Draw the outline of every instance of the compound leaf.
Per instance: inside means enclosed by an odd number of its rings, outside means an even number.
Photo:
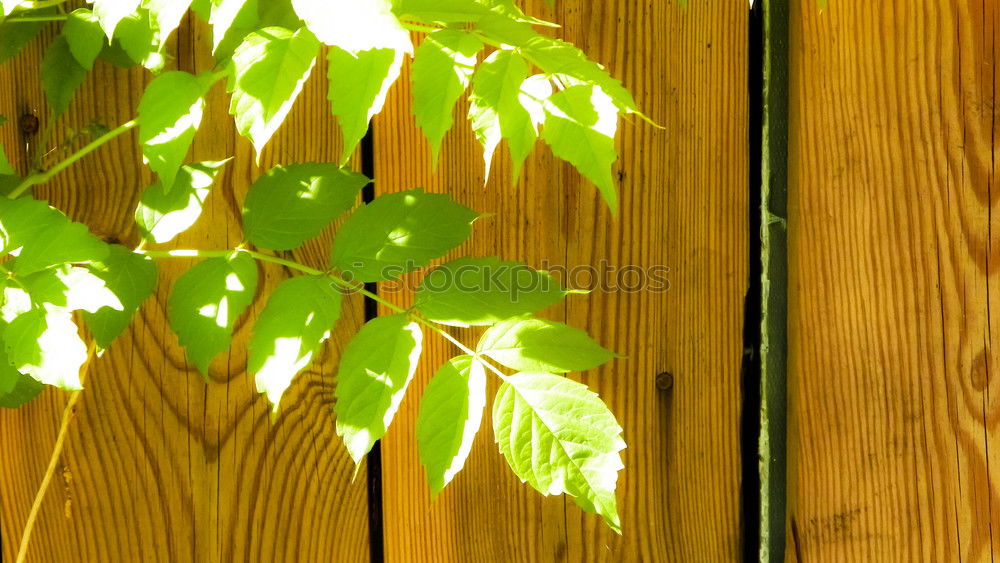
[[[419,457],[425,469],[429,486],[433,495],[438,494],[464,466],[479,428],[486,402],[486,377],[482,363],[466,355],[453,358],[440,367],[427,386],[421,401],[416,426],[416,435]]]
[[[567,493],[585,511],[601,515],[608,527],[621,534],[621,528],[614,491],[618,472],[623,467],[619,451],[626,446],[621,437],[622,429],[602,401],[584,385],[561,376],[541,373],[519,373],[507,378],[496,395],[493,407],[493,423],[496,443],[514,473],[544,495]]]
[[[515,179],[519,174],[520,168],[537,139],[537,133],[529,113],[520,102],[521,85],[528,76],[529,65],[522,57],[508,50],[498,50],[489,56],[478,68],[473,76],[468,117],[484,151],[485,177],[488,178],[494,151],[503,137],[508,140]]]
[[[312,70],[319,45],[317,40],[305,27],[294,32],[280,27],[266,27],[248,35],[232,56],[235,73],[229,84],[232,95],[229,111],[235,119],[237,130],[251,141],[259,158],[260,152],[284,120]]]
[[[363,175],[329,163],[301,163],[284,166],[275,166],[251,185],[243,206],[243,222],[246,239],[258,247],[279,250],[289,250],[299,247],[305,240],[315,237],[338,216],[352,207],[361,188],[371,181]]]
[[[248,371],[255,374],[257,391],[264,394],[272,406],[272,412],[277,413],[281,397],[295,376],[310,363],[314,355],[329,336],[340,314],[342,296],[328,276],[297,276],[284,281],[273,292],[255,324],[249,346]]]
[[[175,175],[173,187],[168,190],[161,181],[144,190],[135,212],[135,220],[144,239],[158,243],[167,242],[193,225],[199,217],[217,175],[227,161],[207,162],[181,166]]]
[[[566,293],[557,280],[546,272],[536,270],[520,262],[501,261],[495,257],[477,258],[466,257],[451,261],[436,268],[424,277],[416,292],[415,307],[428,319],[453,326],[492,325],[500,321],[541,310],[562,300]]]
[[[233,327],[236,320],[253,300],[258,278],[257,268],[253,259],[245,253],[236,251],[226,257],[210,258],[197,264],[177,279],[168,300],[168,317],[171,327],[178,336],[180,344],[185,347],[189,358],[206,377],[211,360],[229,348]]]
[[[210,84],[210,78],[173,70],[158,76],[147,87],[138,105],[139,138],[144,160],[158,176],[162,187],[167,191],[173,186],[176,174],[183,162],[202,119],[204,108],[204,96]]]
[[[505,366],[518,371],[561,373],[572,371],[586,371],[609,361],[614,357],[613,353],[597,344],[586,332],[558,322],[534,318],[520,318],[502,321],[491,327],[483,334],[477,347],[477,352],[493,359]]]
[[[384,436],[412,378],[421,352],[422,334],[418,324],[409,320],[405,314],[378,317],[367,322],[348,344],[343,353],[340,363],[335,394],[336,431],[343,439],[348,452],[357,465],[370,450],[376,441]]]
[[[332,264],[355,281],[371,282],[389,280],[427,264],[433,259],[440,257],[464,242],[471,233],[471,223],[479,216],[475,212],[453,201],[449,195],[426,193],[420,188],[380,196],[370,203],[359,208],[347,219],[336,234],[332,251]]]

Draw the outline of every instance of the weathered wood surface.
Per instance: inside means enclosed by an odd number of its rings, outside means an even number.
[[[363,319],[362,303],[355,298],[345,301],[341,327],[316,363],[296,381],[283,401],[284,411],[275,424],[269,422],[268,407],[244,369],[250,325],[245,319],[237,327],[234,348],[213,364],[212,383],[206,385],[195,368],[187,365],[165,318],[165,302],[173,282],[190,264],[160,261],[160,288],[144,306],[133,326],[91,368],[56,479],[47,496],[31,544],[29,562],[105,562],[366,561],[369,557],[366,492],[363,477],[351,484],[353,465],[335,435],[331,410],[333,377],[339,349]],[[178,247],[223,248],[240,242],[239,205],[251,180],[274,163],[337,159],[340,141],[325,98],[325,65],[319,63],[303,94],[256,167],[250,144],[235,134],[222,84],[215,85],[191,157],[197,160],[215,160],[236,155],[218,181],[201,221],[176,241]],[[139,240],[131,217],[140,192],[153,178],[142,168],[135,138],[128,134],[89,156],[35,192],[100,234],[134,246]],[[22,410],[0,412],[0,526],[4,560],[13,560],[26,516],[49,457],[67,394],[51,390]],[[78,130],[94,117],[112,127],[133,117],[147,73],[121,71],[101,63],[77,94],[77,108],[60,120],[50,142],[55,147],[69,126]],[[0,67],[0,114],[15,117],[29,110],[47,119],[37,72],[45,40],[40,40],[15,61]],[[207,27],[200,25],[179,32],[176,63],[181,70],[199,71],[211,68]],[[296,258],[317,265],[326,264],[329,235],[295,253]],[[258,293],[268,292],[289,273],[262,266]],[[0,129],[5,147],[18,147],[16,124],[10,123]],[[19,163],[23,151],[9,151],[12,160]]]
[[[822,14],[811,1],[791,3],[789,190],[790,194],[790,436],[788,561],[987,561],[1000,554],[1000,455],[1000,393],[997,386],[1000,295],[996,276],[998,256],[992,235],[997,198],[992,195],[996,173],[998,6],[993,2],[938,1],[870,2],[833,0]]]
[[[658,0],[556,3],[554,10],[537,1],[526,5],[529,13],[563,24],[557,35],[575,43],[624,81],[646,113],[667,128],[660,131],[636,119],[622,125],[621,158],[618,164],[621,215],[613,218],[593,187],[539,143],[516,187],[506,157],[496,159],[490,180],[484,187],[481,152],[459,107],[456,128],[446,138],[438,171],[431,170],[429,151],[409,112],[410,94],[404,76],[375,125],[376,189],[383,192],[419,186],[447,193],[474,209],[495,214],[476,223],[471,243],[452,254],[498,255],[537,266],[617,266],[669,266],[670,291],[663,293],[596,290],[587,296],[570,296],[565,306],[547,311],[549,316],[588,330],[599,342],[627,356],[580,378],[604,398],[623,424],[627,441],[619,497],[624,533],[620,537],[561,497],[542,498],[511,474],[494,443],[488,412],[467,466],[435,501],[431,501],[412,435],[419,398],[435,367],[460,352],[432,333],[425,338],[424,362],[382,447],[386,561],[736,561],[741,554],[739,430],[742,311],[747,282],[747,10],[740,2],[691,2],[687,11]],[[655,381],[661,372],[673,374],[673,388],[660,391]],[[474,343],[478,331],[457,329],[453,334]],[[405,303],[405,296],[382,288],[385,296]]]

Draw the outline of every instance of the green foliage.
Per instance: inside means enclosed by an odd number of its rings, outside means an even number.
[[[555,373],[589,370],[609,361],[614,357],[613,353],[595,343],[586,332],[557,322],[534,318],[518,318],[499,322],[487,330],[481,338],[477,347],[477,352],[495,360],[504,366],[517,371],[529,371]]]
[[[246,239],[257,247],[275,250],[290,250],[298,247],[305,241],[316,236],[335,219],[353,206],[362,187],[370,182],[368,178],[351,170],[327,163],[303,163],[275,167],[259,178],[250,188],[243,207],[243,222]]]
[[[370,451],[376,441],[385,434],[412,378],[421,353],[422,335],[419,325],[403,314],[376,317],[366,323],[344,350],[340,363],[335,394],[336,431],[343,439],[351,458],[357,463]]]
[[[178,336],[180,344],[185,347],[188,357],[207,379],[209,365],[214,357],[229,349],[233,327],[236,320],[253,300],[258,280],[257,266],[253,259],[243,252],[234,252],[225,257],[209,258],[199,263],[183,274],[175,283],[168,300],[168,318],[171,326]]]
[[[479,429],[486,402],[486,376],[484,366],[470,355],[454,357],[439,369],[427,386],[422,398],[416,426],[416,437],[420,459],[425,468],[429,486],[433,495],[437,495],[454,477],[462,468],[470,452],[475,437]]]
[[[393,280],[445,257],[466,241],[479,214],[444,195],[413,189],[385,194],[351,211],[369,178],[342,166],[353,154],[411,56],[414,119],[429,143],[435,164],[460,98],[467,95],[469,123],[483,147],[487,177],[498,143],[507,140],[515,178],[539,138],[598,187],[612,211],[617,208],[615,138],[619,114],[639,113],[635,101],[616,79],[576,47],[536,31],[536,26],[553,26],[523,13],[512,0],[369,0],[361,3],[320,0],[97,0],[68,14],[17,0],[0,0],[0,63],[18,53],[46,25],[38,19],[66,20],[46,49],[41,71],[44,94],[54,116],[64,114],[88,71],[105,62],[128,69],[140,64],[157,75],[144,89],[134,121],[89,134],[91,142],[63,161],[21,180],[0,146],[0,195],[0,242],[0,407],[16,407],[36,397],[44,385],[80,389],[86,363],[123,333],[158,284],[154,258],[193,257],[200,259],[177,279],[167,300],[167,317],[191,363],[207,376],[211,361],[228,349],[237,319],[258,299],[246,365],[276,417],[284,392],[320,353],[339,319],[343,293],[360,292],[395,312],[368,321],[342,352],[334,393],[337,432],[357,464],[386,433],[418,365],[424,326],[454,343],[465,353],[440,366],[421,397],[415,439],[434,496],[461,471],[477,434],[487,399],[486,371],[504,381],[492,408],[498,446],[515,473],[544,494],[569,493],[583,509],[601,514],[611,528],[620,529],[614,497],[622,430],[602,402],[582,385],[557,374],[593,368],[615,357],[581,330],[529,316],[562,300],[568,294],[548,273],[490,256],[453,259],[423,275],[411,309],[403,309],[364,289],[363,283]],[[225,78],[236,130],[251,141],[257,158],[285,119],[320,55],[327,56],[329,106],[344,135],[338,163],[313,162],[276,165],[253,180],[242,206],[243,241],[226,249],[149,250],[144,245],[169,243],[197,221],[225,162],[188,162],[188,153],[201,123],[211,85]],[[103,241],[44,202],[22,196],[74,162],[136,125],[141,153],[158,180],[143,192],[134,215],[143,243],[133,250]],[[214,64],[200,65],[205,73],[161,72],[169,61],[168,39],[189,9],[211,26]],[[290,253],[277,255],[258,251],[295,251],[346,213],[329,250],[330,267],[318,269],[298,263]],[[282,281],[271,293],[257,296],[258,262],[271,262],[305,274]],[[474,352],[445,331],[446,326],[488,326]],[[411,30],[427,34],[414,54]],[[71,135],[54,146],[71,147],[82,137]]]
[[[392,280],[416,268],[427,265],[432,259],[439,258],[465,241],[471,233],[471,224],[478,217],[477,213],[451,200],[449,195],[426,193],[420,188],[397,193],[384,195],[354,212],[338,231],[332,250],[332,264],[355,281],[369,282]]]
[[[452,326],[491,325],[503,320],[538,311],[561,301],[567,293],[549,273],[535,270],[522,263],[500,260],[494,257],[482,258],[466,257],[449,262],[438,267],[425,277],[417,291],[415,307],[422,315],[433,321]]]
[[[248,371],[256,375],[257,390],[265,395],[272,406],[272,412],[277,414],[281,396],[290,384],[295,375],[307,366],[324,341],[328,338],[340,314],[341,295],[327,276],[297,276],[282,282],[272,293],[254,326],[253,333],[249,346]]]
[[[584,385],[561,376],[542,373],[519,373],[505,379],[495,398],[493,406],[493,424],[496,443],[514,473],[544,495],[567,493],[584,510],[601,515],[609,527],[620,533],[621,528],[614,491],[618,470],[623,468],[619,451],[626,446],[621,436],[622,429],[602,401]]]
[[[236,50],[232,58],[233,76],[230,82],[232,97],[229,111],[234,116],[237,130],[251,141],[258,155],[285,118],[313,67],[319,44],[315,37],[305,28],[294,32],[280,27],[268,27],[250,34]]]
[[[218,173],[226,161],[184,165],[176,172],[172,189],[167,189],[161,181],[146,189],[142,194],[135,213],[135,220],[144,239],[158,243],[168,242],[194,224],[200,216],[204,204]]]

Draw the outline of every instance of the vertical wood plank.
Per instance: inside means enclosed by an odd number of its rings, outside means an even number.
[[[363,481],[351,483],[353,465],[335,435],[331,409],[333,377],[340,348],[364,319],[361,300],[346,299],[338,330],[315,363],[297,379],[283,400],[283,410],[276,423],[269,422],[268,407],[245,370],[245,346],[251,326],[245,318],[237,325],[232,351],[214,362],[209,385],[186,360],[166,322],[165,305],[172,283],[191,263],[160,261],[160,286],[138,315],[134,324],[91,368],[56,479],[47,496],[31,544],[29,562],[144,561],[368,561],[367,497]],[[200,222],[168,247],[230,248],[241,240],[238,209],[251,180],[275,163],[336,160],[340,142],[326,102],[325,66],[318,63],[299,100],[256,167],[250,144],[236,135],[222,83],[215,86],[190,158],[210,161],[235,156],[218,180]],[[139,241],[131,217],[141,190],[153,180],[142,166],[135,137],[127,134],[87,157],[35,192],[77,220],[89,224],[96,234],[133,246]],[[51,452],[66,394],[51,390],[22,410],[0,412],[0,521],[4,559],[13,561],[23,524]],[[116,70],[100,62],[77,95],[75,106],[55,127],[52,145],[95,117],[112,127],[133,117],[148,72]],[[0,68],[0,113],[12,117],[29,110],[44,117],[45,107],[38,80],[39,65],[48,34],[15,60]],[[175,64],[182,70],[198,72],[211,69],[208,27],[192,21],[178,32]],[[297,260],[326,267],[330,233],[294,253]],[[263,265],[254,313],[263,306],[263,296],[292,273]],[[9,123],[0,129],[0,136],[15,164],[22,160],[16,125]]]
[[[995,448],[1000,435],[997,340],[997,249],[992,240],[993,182],[996,178],[997,5],[993,2],[923,1],[892,3],[834,1],[821,13],[812,2],[792,2],[790,70],[790,372],[789,561],[985,561],[1000,553],[1000,466]]]
[[[541,143],[530,157],[520,183],[512,186],[507,158],[495,159],[493,174],[484,187],[481,152],[459,107],[456,127],[446,138],[438,171],[431,170],[429,151],[409,113],[408,76],[395,88],[375,128],[376,189],[383,192],[420,186],[453,194],[461,203],[494,216],[476,222],[472,241],[453,256],[493,254],[538,266],[636,266],[647,274],[652,266],[669,266],[670,290],[663,292],[597,289],[587,296],[571,296],[564,307],[547,311],[547,315],[587,330],[605,345],[628,356],[581,378],[605,399],[624,425],[628,447],[619,485],[624,534],[618,536],[562,498],[543,498],[515,478],[496,449],[487,417],[466,467],[435,501],[431,502],[412,436],[419,398],[435,367],[459,352],[429,334],[423,363],[382,447],[386,550],[388,561],[734,561],[740,558],[739,494],[739,422],[743,300],[747,285],[747,8],[739,2],[692,2],[686,11],[666,2],[557,2],[554,9],[529,1],[526,10],[564,26],[556,32],[608,66],[635,94],[644,111],[667,128],[661,131],[632,118],[624,124],[617,165],[622,214],[612,218],[593,186],[582,180],[573,168],[555,159]],[[671,373],[674,385],[666,391],[656,388],[657,374]],[[633,269],[610,282],[627,286],[637,275]],[[406,295],[384,288],[385,296],[405,303]],[[478,332],[462,330],[454,334],[472,343]],[[586,285],[588,277],[581,273],[575,284]]]

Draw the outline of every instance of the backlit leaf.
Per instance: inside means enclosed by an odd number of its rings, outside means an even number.
[[[181,166],[175,177],[173,187],[168,190],[161,181],[148,188],[143,192],[135,213],[135,220],[144,239],[159,243],[167,242],[193,225],[200,216],[203,206],[218,173],[227,161],[207,162]]]
[[[328,53],[328,77],[329,81],[328,96],[333,114],[337,119],[343,134],[343,146],[340,160],[342,164],[348,160],[367,130],[372,117],[382,109],[389,89],[399,75],[403,57],[403,51],[384,48],[360,51],[353,53],[334,46]]]
[[[586,332],[557,322],[534,318],[519,318],[499,322],[487,330],[482,336],[477,347],[477,352],[493,359],[505,366],[515,370],[556,373],[588,370],[605,363],[614,357],[613,353],[597,344]]]
[[[329,336],[340,314],[342,296],[328,276],[299,276],[284,281],[274,290],[255,324],[249,346],[248,371],[255,374],[257,391],[264,394],[272,406],[272,412],[277,413],[281,397],[296,375],[307,366]]]
[[[165,193],[172,188],[178,170],[183,162],[202,119],[204,107],[204,96],[210,84],[208,76],[195,76],[186,72],[174,71],[159,75],[147,86],[138,106],[139,138],[144,160],[157,175]]]
[[[509,50],[499,50],[490,55],[478,68],[472,78],[472,88],[470,96],[469,120],[484,151],[485,177],[488,178],[494,152],[502,138],[507,138],[516,179],[525,159],[536,141],[537,133],[529,113],[522,105],[519,98],[521,85],[528,76],[529,66],[523,58]]]
[[[352,54],[374,49],[387,49],[413,53],[408,31],[404,29],[392,12],[392,3],[388,0],[292,0],[293,8],[319,40],[325,44],[337,47]]]
[[[93,0],[93,11],[100,22],[108,39],[112,38],[117,27],[120,21],[134,12],[139,6],[140,0]]]
[[[30,401],[40,394],[44,387],[42,383],[29,376],[19,372],[11,365],[7,356],[6,347],[0,337],[0,407],[5,408],[16,408]],[[0,336],[1,338],[7,325],[0,323]]]
[[[539,373],[519,373],[507,378],[496,395],[493,407],[493,424],[496,443],[514,473],[544,495],[567,493],[585,511],[601,515],[612,530],[621,533],[615,493],[618,472],[623,466],[619,452],[626,445],[621,438],[622,429],[599,397],[583,385],[562,376]]]
[[[475,212],[453,201],[449,195],[426,193],[420,188],[380,196],[370,203],[359,207],[339,229],[335,238],[332,253],[332,263],[353,281],[374,282],[394,279],[405,273],[428,264],[430,260],[440,257],[464,242],[471,233],[471,223],[479,216]]]
[[[94,62],[106,43],[106,37],[96,16],[88,9],[80,8],[67,15],[67,19],[62,31],[66,39],[73,56],[82,67],[88,70],[92,70]]]
[[[235,69],[235,77],[230,81],[231,101],[229,111],[235,118],[237,130],[251,141],[259,158],[260,152],[284,120],[312,69],[320,43],[307,29],[301,29],[295,32],[279,27],[268,27],[248,35],[233,55],[232,61]]]
[[[68,310],[81,310],[93,312],[105,307],[119,310],[123,308],[119,299],[103,280],[95,275],[87,268],[79,266],[62,265],[26,276],[21,279],[21,284],[26,288],[34,302],[39,305],[46,303]]]
[[[454,326],[491,325],[503,320],[538,311],[561,301],[566,293],[557,281],[546,272],[535,270],[522,263],[501,261],[494,257],[474,258],[467,257],[451,261],[432,270],[422,281],[416,293],[415,307],[428,319]]]
[[[459,356],[448,361],[436,373],[427,386],[421,400],[416,426],[416,437],[420,459],[425,469],[432,495],[438,494],[463,467],[472,447],[473,441],[479,429],[486,400],[486,380],[485,371],[481,363],[470,356]]]
[[[57,307],[46,306],[34,308],[10,321],[5,333],[6,352],[11,365],[17,370],[45,384],[68,390],[81,389],[80,370],[87,358],[87,349],[79,334],[77,326],[73,322],[71,312]]]
[[[335,395],[336,432],[341,436],[350,455],[357,465],[370,450],[376,441],[384,436],[412,378],[421,352],[422,336],[419,325],[409,320],[405,314],[378,317],[367,322],[348,344],[343,353],[338,371]]]
[[[108,245],[89,232],[85,225],[69,221],[63,214],[42,202],[27,199],[9,200],[3,199],[0,203],[0,240],[3,244],[3,254],[21,246],[21,251],[12,269],[15,274],[24,276],[54,265],[70,263],[82,263],[101,260],[108,255]]]
[[[114,339],[127,328],[139,307],[152,294],[157,282],[157,268],[152,259],[135,253],[119,245],[111,245],[109,256],[100,262],[88,265],[89,270],[104,282],[105,286],[117,297],[121,304],[121,309],[107,307],[82,314],[91,332],[98,347],[102,349],[108,348]]]
[[[278,250],[287,250],[299,247],[305,240],[315,237],[338,216],[353,206],[362,187],[370,182],[368,178],[349,169],[326,163],[302,163],[275,167],[259,178],[249,189],[243,208],[243,222],[246,239],[257,247]]]
[[[41,67],[41,79],[46,101],[56,116],[63,114],[68,109],[76,90],[86,77],[86,71],[74,57],[64,36],[60,35],[54,38],[46,50]]]
[[[211,360],[229,348],[233,327],[237,319],[254,299],[258,277],[257,267],[253,259],[243,252],[235,252],[227,257],[209,258],[197,264],[181,276],[175,283],[168,300],[168,316],[171,327],[178,336],[180,344],[185,347],[189,359],[206,377]]]

